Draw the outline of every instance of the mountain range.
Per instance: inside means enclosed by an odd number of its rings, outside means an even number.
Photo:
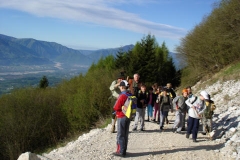
[[[126,52],[134,47],[134,45],[127,45],[122,47],[109,49],[91,50],[80,50],[72,49],[57,43],[53,42],[49,42],[37,40],[30,38],[22,38],[20,39],[0,34],[0,65],[8,66],[17,65],[45,65],[54,64],[56,61],[64,65],[82,65],[89,66],[93,63],[98,61],[101,57],[105,57],[111,54],[116,55],[120,50]]]
[[[0,35],[0,66],[10,66],[29,65],[27,66],[36,65],[48,65],[53,66],[57,63],[60,63],[62,68],[68,68],[74,66],[81,66],[88,67],[92,64],[98,62],[99,59],[105,57],[109,55],[116,55],[119,51],[126,52],[133,49],[134,45],[132,44],[116,48],[103,49],[95,50],[82,50],[72,49],[57,43],[37,40],[30,38],[16,38],[1,34]],[[173,58],[173,62],[175,63],[176,68],[180,68],[179,65],[179,61],[177,60],[176,53],[170,52],[169,51],[169,55]]]

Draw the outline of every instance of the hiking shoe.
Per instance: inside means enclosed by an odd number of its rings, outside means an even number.
[[[163,127],[160,127],[160,130],[163,130]]]
[[[206,133],[204,132],[202,132],[202,135],[206,135]]]
[[[182,127],[181,131],[185,131],[187,129],[183,128]]]
[[[166,120],[166,124],[169,124],[169,120]]]
[[[193,142],[197,142],[197,140],[195,139],[193,139]]]
[[[172,128],[172,132],[175,133],[176,132],[176,128]]]
[[[186,138],[189,138],[189,134],[186,134]]]
[[[122,154],[118,152],[113,152],[112,154],[115,156],[121,157],[125,157],[125,154]]]
[[[141,130],[140,128],[140,131],[144,131],[143,127]]]

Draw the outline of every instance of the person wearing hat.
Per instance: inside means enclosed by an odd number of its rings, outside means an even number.
[[[187,108],[187,104],[185,102],[188,98],[188,91],[187,89],[183,89],[182,91],[182,95],[180,96],[175,97],[173,100],[173,104],[175,107],[176,111],[175,116],[176,114],[176,118],[173,126],[173,132],[180,133],[183,128],[185,128],[185,119],[184,121],[186,114]]]
[[[128,91],[127,92],[128,87],[128,83],[126,80],[122,80],[119,85],[119,88],[121,92],[113,108],[116,112],[117,122],[117,151],[112,154],[115,156],[125,157],[128,143],[128,138],[130,122],[130,119],[126,117],[124,113],[122,111],[122,106],[124,106],[126,99],[127,101],[128,96],[129,96],[133,95]]]
[[[214,103],[211,99],[209,94],[205,91],[201,91],[200,94],[204,98],[203,102],[204,100],[204,109],[200,112],[198,113],[201,115],[202,119],[203,126],[203,130],[202,134],[205,135],[206,135],[207,131],[208,133],[212,132],[212,119],[213,111],[215,108],[215,107]],[[210,139],[212,140],[214,133],[211,133],[210,135]],[[213,107],[214,105],[214,108],[211,107]]]
[[[123,72],[119,72],[121,73],[117,76],[117,80],[114,80],[111,84],[109,88],[112,94],[110,98],[109,96],[109,98],[111,102],[111,106],[113,106],[115,103],[118,97],[121,92],[119,86],[121,81],[125,79],[124,73]],[[111,125],[112,123],[111,133],[114,133],[115,131],[116,115],[114,110],[113,109],[112,116],[112,121]]]
[[[201,117],[201,112],[204,108],[204,97],[205,99],[207,95],[205,91],[201,91],[199,97],[192,95],[192,97],[187,99],[185,102],[188,106],[188,116],[189,114],[188,121],[188,126],[187,131],[186,138],[189,138],[189,135],[192,134],[192,136],[193,142],[197,142],[197,137],[199,126],[199,121]]]

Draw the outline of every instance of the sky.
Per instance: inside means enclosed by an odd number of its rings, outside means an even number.
[[[204,17],[210,14],[214,7],[214,4],[220,0],[0,0],[0,33],[9,36],[17,38],[31,38],[44,41],[55,42],[73,49],[82,49],[91,50],[111,48],[116,48],[131,44],[134,45],[147,35],[150,34],[155,37],[160,46],[164,41],[170,52],[175,52],[175,48],[181,44],[181,38],[184,38],[189,31],[193,30],[196,25],[200,24]]]

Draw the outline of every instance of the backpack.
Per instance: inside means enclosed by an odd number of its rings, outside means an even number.
[[[205,118],[207,119],[211,119],[213,114],[214,114],[214,109],[215,111],[216,107],[213,101],[211,99],[208,103],[208,101],[205,101],[206,109],[204,110],[204,114],[203,112]]]
[[[136,96],[135,96],[124,94],[128,96],[128,97],[123,106],[122,107],[122,111],[126,116],[128,118],[132,118],[132,115],[133,117],[136,113],[137,104],[137,100]]]

